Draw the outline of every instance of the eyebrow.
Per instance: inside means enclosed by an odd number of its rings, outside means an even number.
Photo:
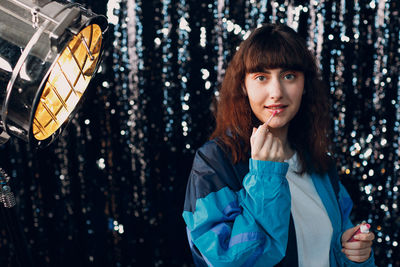
[[[271,69],[265,69],[261,70],[252,72],[249,73],[262,73],[271,74],[271,70],[270,72]],[[298,70],[287,68],[273,68],[276,69],[280,69],[280,73],[286,72],[289,71],[298,71]]]

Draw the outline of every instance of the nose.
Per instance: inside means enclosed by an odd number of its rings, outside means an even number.
[[[269,96],[270,99],[277,100],[281,99],[283,96],[283,86],[280,80],[281,79],[274,77],[276,78],[271,79],[271,83],[270,83],[268,88]]]

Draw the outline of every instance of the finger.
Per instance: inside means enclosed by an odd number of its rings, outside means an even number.
[[[342,252],[348,256],[369,256],[369,255],[371,251],[371,247],[367,247],[369,248],[358,249],[352,250],[354,249],[342,249]]]
[[[273,142],[274,137],[273,137],[272,133],[266,133],[266,135],[264,141],[260,150],[263,155],[271,155]]]
[[[280,161],[281,157],[282,144],[281,144],[280,140],[276,137],[272,138],[272,139],[270,151],[271,160],[276,161]]]
[[[372,241],[355,241],[353,242],[347,242],[342,244],[342,247],[346,249],[360,249],[367,248],[372,246]]]
[[[269,132],[268,126],[264,123],[265,124],[260,125],[257,130],[257,132],[261,132],[259,133],[266,135],[264,134]]]
[[[268,160],[267,156],[268,154],[268,150],[262,148],[267,145],[266,144],[270,146],[270,142],[268,140],[268,134],[265,130],[265,126],[261,125],[262,126],[259,126],[255,133],[253,137],[253,140],[251,148],[251,155],[253,159],[260,160]]]
[[[266,134],[265,127],[262,127],[262,125],[258,127],[258,128],[253,135],[253,147],[256,151],[260,150],[263,147],[265,138],[266,138]]]
[[[263,144],[259,145],[254,145],[255,150],[252,150],[252,158],[255,159],[267,161],[273,161],[273,159],[271,157],[271,149],[273,137],[271,133],[267,133],[264,140]]]
[[[347,256],[348,259],[354,262],[362,262],[366,261],[369,257],[368,255],[368,257],[364,256]]]
[[[252,147],[254,143],[254,136],[257,129],[258,128],[253,127],[252,133],[250,139],[250,143]]]
[[[273,161],[275,161],[277,147],[275,139],[272,135],[273,134],[269,134],[266,139],[263,147],[262,150],[268,157],[268,160]]]
[[[262,125],[261,125],[255,130],[254,135],[255,136],[264,136],[268,133],[268,129],[264,124]]]
[[[276,138],[278,146],[277,157],[277,161],[283,162],[285,159],[285,154],[281,140],[278,139],[280,138]]]
[[[360,227],[362,225],[357,225],[357,226],[350,228],[345,231],[342,236],[342,242],[347,242],[354,234]]]
[[[363,233],[355,235],[354,238],[360,241],[370,241],[374,240],[375,236],[374,233],[370,232],[368,233]]]

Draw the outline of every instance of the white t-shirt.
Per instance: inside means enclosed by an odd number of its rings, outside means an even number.
[[[291,211],[293,218],[295,227],[299,262],[299,267],[329,267],[329,253],[333,229],[326,210],[318,194],[310,176],[306,173],[300,175],[296,173],[300,168],[297,153],[291,158],[285,162],[289,162],[289,169],[286,177],[289,184],[291,195]]]

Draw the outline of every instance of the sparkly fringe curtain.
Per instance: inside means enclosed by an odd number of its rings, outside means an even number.
[[[60,139],[46,149],[37,151],[16,139],[0,148],[0,165],[10,174],[12,188],[17,197],[16,211],[35,264],[41,266],[191,266],[191,256],[188,250],[184,224],[181,215],[187,177],[195,151],[207,138],[213,129],[212,103],[218,92],[226,66],[241,40],[247,37],[250,30],[264,22],[284,22],[296,29],[305,38],[320,64],[323,76],[330,88],[334,139],[338,170],[355,203],[353,218],[355,223],[365,220],[371,223],[376,236],[374,248],[377,266],[400,266],[399,232],[400,222],[398,202],[400,166],[399,138],[400,126],[400,29],[399,2],[394,0],[357,0],[319,1],[283,0],[279,1],[211,0],[206,1],[180,0],[148,1],[144,0],[79,1],[99,13],[107,14],[110,22],[110,36],[103,64],[91,86],[84,106]],[[0,266],[16,266],[16,250],[0,216]]]

